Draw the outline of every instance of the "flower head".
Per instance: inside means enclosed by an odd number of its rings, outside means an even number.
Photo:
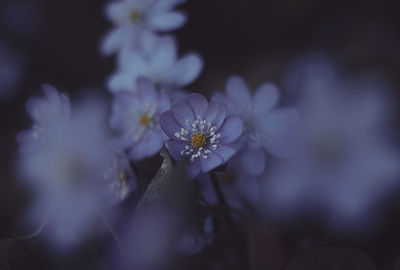
[[[263,173],[266,161],[265,150],[277,156],[286,156],[289,150],[288,145],[284,140],[290,127],[297,122],[299,117],[297,110],[289,108],[281,109],[274,108],[278,102],[279,98],[279,92],[275,85],[268,83],[261,85],[253,96],[250,95],[250,91],[244,80],[239,77],[232,77],[226,82],[226,95],[218,94],[215,95],[215,99],[225,103],[228,107],[231,114],[239,116],[244,120],[244,131],[241,139],[242,145],[240,156],[242,168],[246,170],[249,174],[256,175]]]
[[[195,176],[200,172],[207,172],[227,162],[236,152],[232,145],[240,136],[243,130],[243,122],[239,117],[233,116],[227,116],[227,109],[225,104],[215,101],[208,102],[206,98],[199,94],[192,94],[185,100],[177,102],[172,106],[172,110],[165,112],[161,117],[160,121],[161,127],[171,140],[167,142],[167,146],[170,153],[174,159],[179,160],[186,159],[190,160],[189,172],[191,176]]]
[[[47,142],[51,139],[54,134],[67,122],[70,120],[70,103],[67,96],[58,92],[52,85],[43,85],[43,89],[45,96],[44,98],[31,98],[27,104],[27,112],[33,121],[33,125],[31,129],[18,133],[17,140],[20,145],[20,152],[30,152],[38,150]]]
[[[121,91],[137,92],[137,88],[136,79],[142,76],[147,77],[157,85],[166,90],[177,90],[193,82],[199,75],[203,67],[203,62],[197,53],[190,53],[178,59],[177,54],[177,46],[175,40],[169,37],[157,38],[154,43],[150,48],[148,52],[133,50],[124,50],[119,59],[119,70],[111,76],[108,82],[108,87],[111,92],[115,93]]]
[[[296,130],[296,153],[291,159],[272,168],[265,188],[268,208],[276,210],[281,214],[296,211],[307,211],[319,213],[322,209],[328,219],[335,219],[334,226],[355,225],[358,231],[360,222],[365,225],[372,207],[378,207],[376,203],[396,185],[400,172],[398,168],[399,154],[384,134],[387,130],[383,128],[386,122],[390,105],[383,93],[387,90],[384,83],[369,78],[368,80],[344,79],[338,75],[336,68],[330,62],[309,60],[298,65],[288,76],[289,83],[299,82],[291,85],[299,89],[299,108],[302,114],[302,124]]]
[[[121,133],[117,141],[118,146],[124,149],[130,149],[129,157],[133,160],[139,160],[153,155],[159,151],[162,147],[167,138],[161,129],[159,123],[160,114],[170,109],[170,101],[164,92],[157,92],[152,82],[145,78],[141,77],[137,79],[138,94],[134,94],[130,92],[120,92],[116,94],[113,105],[113,110],[111,120],[111,126]]]
[[[141,43],[143,38],[150,33],[163,32],[171,31],[180,27],[186,22],[186,15],[182,12],[173,10],[176,6],[186,1],[184,0],[122,0],[109,3],[106,7],[106,16],[113,24],[115,28],[109,32],[103,40],[101,49],[104,55],[109,55],[120,51],[126,46],[131,47]]]

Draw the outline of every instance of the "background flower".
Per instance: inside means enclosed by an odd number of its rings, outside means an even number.
[[[148,32],[167,32],[181,27],[186,21],[186,15],[182,12],[173,10],[176,6],[186,1],[184,0],[120,0],[109,3],[106,7],[105,12],[107,18],[114,24],[115,28],[110,31],[105,37],[102,43],[101,50],[103,54],[107,55],[121,51],[124,47],[128,46],[132,49],[141,45],[142,38],[149,34]]]
[[[289,108],[281,109],[273,108],[277,105],[280,95],[276,86],[270,83],[265,83],[259,87],[252,97],[246,82],[240,77],[234,76],[229,78],[226,84],[226,95],[218,93],[213,98],[225,103],[228,107],[231,114],[241,117],[244,121],[244,131],[241,139],[242,145],[239,153],[242,168],[252,175],[258,175],[264,172],[266,160],[265,150],[277,156],[287,156],[290,151],[287,137],[290,130],[299,118],[297,110]]]
[[[183,87],[193,82],[199,75],[203,67],[203,61],[197,53],[189,53],[178,59],[176,42],[171,37],[165,37],[156,39],[155,44],[149,45],[149,51],[124,50],[119,59],[119,69],[110,78],[108,82],[108,87],[111,92],[115,93],[119,91],[127,91],[136,92],[137,90],[135,83],[136,79],[141,76],[147,77],[157,85],[166,90],[179,90]]]
[[[167,138],[161,129],[159,123],[160,114],[170,109],[170,103],[169,99],[163,91],[157,92],[152,82],[146,78],[140,77],[136,82],[138,90],[137,95],[130,92],[120,92],[116,94],[114,101],[111,119],[111,127],[121,133],[116,142],[122,149],[129,149],[129,158],[133,160],[139,160],[153,155],[160,151]]]

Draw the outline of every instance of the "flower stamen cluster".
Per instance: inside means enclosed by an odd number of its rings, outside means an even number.
[[[207,159],[209,154],[218,147],[220,133],[216,133],[216,126],[212,126],[212,122],[207,122],[199,117],[190,125],[190,120],[186,120],[186,124],[187,128],[181,128],[181,131],[175,133],[175,137],[189,143],[185,147],[181,152],[182,157],[185,155],[190,156],[191,161],[195,161],[195,158],[201,157]]]

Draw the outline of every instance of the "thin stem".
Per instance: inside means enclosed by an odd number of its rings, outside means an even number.
[[[215,174],[211,173],[209,173],[214,190],[217,196],[220,203],[223,207],[229,208],[227,204],[224,196],[221,189],[217,178]]]

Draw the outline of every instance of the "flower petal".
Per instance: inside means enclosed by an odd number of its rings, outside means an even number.
[[[173,38],[169,37],[163,37],[158,40],[155,49],[151,53],[152,60],[151,63],[151,68],[154,74],[158,74],[158,76],[162,76],[169,72],[174,65],[177,60],[177,46],[176,42]]]
[[[135,161],[137,161],[147,157],[151,157],[159,151],[160,151],[163,145],[163,141],[161,136],[160,133],[156,132],[152,132],[150,136],[146,139],[142,140],[130,150],[129,157],[131,159]]]
[[[172,108],[172,111],[175,118],[179,125],[186,128],[188,127],[186,122],[188,119],[190,124],[195,121],[195,119],[193,111],[191,107],[187,101],[179,101],[181,102],[177,102]]]
[[[170,31],[178,28],[185,24],[187,20],[187,15],[182,12],[176,11],[172,11],[174,12],[164,12],[153,14],[153,16],[150,16],[148,23],[149,23],[150,27],[156,31]]]
[[[190,53],[192,54],[188,54],[177,61],[174,68],[173,68],[168,76],[169,84],[170,84],[182,87],[187,85],[191,83],[198,77],[201,72],[203,68],[203,61],[199,55],[195,53]]]
[[[109,81],[108,79],[107,86],[111,93],[116,93],[119,91],[129,91],[134,92],[135,86],[135,81],[136,77],[135,76],[131,76],[125,72],[119,71],[110,76]]]
[[[201,171],[203,172],[207,172],[223,164],[224,162],[222,158],[218,155],[214,153],[212,153],[208,155],[207,158],[199,157],[201,165]]]
[[[265,169],[265,162],[266,162],[264,149],[260,147],[261,148],[253,149],[247,148],[243,150],[240,154],[240,158],[241,164],[244,170],[245,170],[251,175],[259,175],[263,173]]]
[[[281,134],[285,132],[299,120],[299,114],[297,110],[293,109],[278,109],[271,112],[265,117],[257,119],[258,124],[263,132],[265,132],[270,135],[276,135]]]
[[[220,144],[215,150],[214,152],[220,156],[223,160],[223,163],[226,163],[236,152],[236,150],[231,147],[224,145]]]
[[[160,93],[158,97],[158,112],[160,113],[167,112],[165,111],[170,110],[171,106],[170,100],[168,96],[165,92],[166,91],[160,91]]]
[[[152,81],[145,77],[139,77],[136,81],[137,88],[140,95],[144,104],[148,104],[150,105],[157,104],[158,100],[158,97],[157,92]]]
[[[242,134],[243,132],[243,122],[241,118],[234,116],[230,116],[225,119],[224,123],[221,128],[218,132],[221,134],[220,141],[224,143],[231,143],[238,139]]]
[[[188,145],[188,143],[183,141],[171,140],[166,142],[166,145],[168,149],[170,154],[174,159],[178,161],[181,160],[185,158],[185,156],[181,154],[181,151],[184,150],[186,145]]]
[[[279,93],[277,88],[274,84],[268,83],[266,83],[259,87],[259,88],[253,97],[253,111],[254,115],[266,116],[267,113],[277,104],[279,97]]]
[[[203,95],[194,93],[196,94],[194,94],[190,95],[187,99],[187,101],[190,105],[191,106],[193,111],[196,118],[198,118],[202,119],[203,116],[206,110],[208,105],[208,101],[207,100]]]
[[[227,114],[227,108],[225,104],[217,101],[211,101],[208,106],[203,118],[205,120],[212,123],[212,125],[216,126],[216,130],[218,130],[221,126],[225,119]]]
[[[237,76],[234,76],[229,78],[226,84],[226,92],[227,96],[237,107],[236,111],[238,115],[244,116],[248,115],[250,113],[251,107],[251,101],[250,92],[248,87],[246,83],[241,77]]]
[[[172,111],[167,111],[161,115],[160,120],[160,125],[165,134],[169,137],[173,139],[177,139],[175,135],[176,132],[180,132],[181,128],[181,127],[175,118]]]
[[[111,30],[105,35],[100,44],[100,51],[101,55],[106,56],[116,53],[121,50],[125,43],[126,43],[127,39],[129,36],[127,31],[128,29],[123,27],[119,27]]]

